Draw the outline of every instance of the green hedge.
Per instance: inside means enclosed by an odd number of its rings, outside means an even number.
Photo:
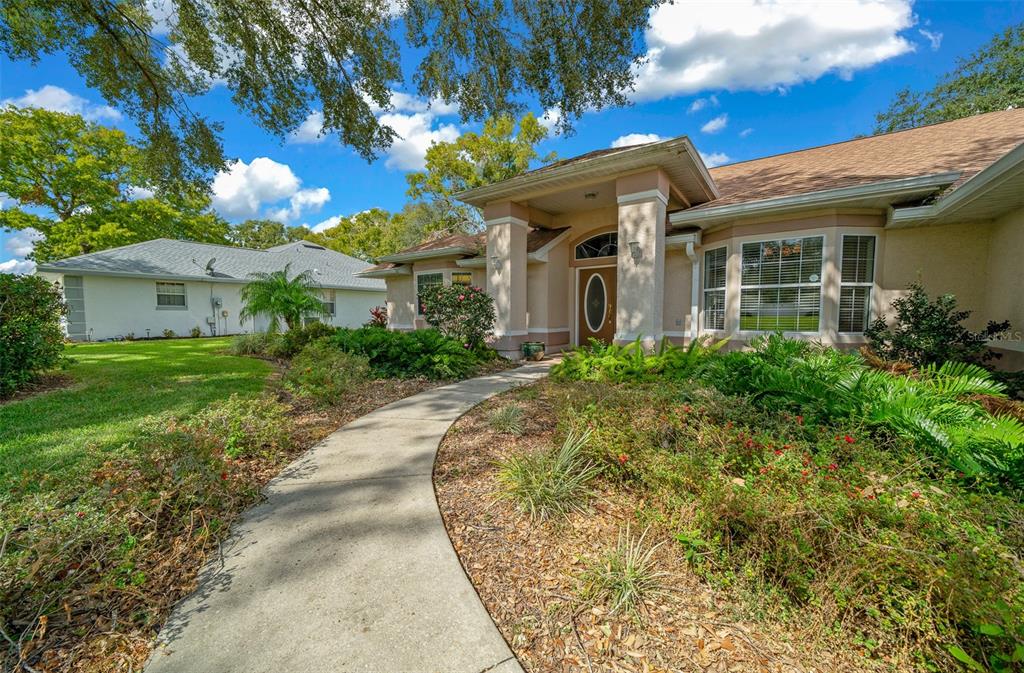
[[[475,349],[467,348],[455,339],[447,338],[434,329],[417,330],[407,332],[391,331],[377,327],[364,327],[357,329],[341,329],[330,339],[343,351],[365,356],[376,375],[383,377],[409,378],[422,377],[434,379],[458,379],[470,376],[486,361],[494,358],[494,352],[483,347]]]
[[[64,337],[60,321],[67,310],[60,292],[56,286],[38,277],[0,274],[0,398],[9,396],[20,388],[36,379],[44,371],[59,366],[63,361]]]

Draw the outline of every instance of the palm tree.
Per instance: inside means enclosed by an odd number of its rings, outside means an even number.
[[[307,270],[296,275],[289,280],[288,275],[291,264],[287,264],[282,271],[253,273],[248,276],[252,279],[241,291],[240,296],[244,306],[240,314],[241,321],[259,316],[267,316],[269,320],[268,332],[276,332],[280,327],[282,318],[289,330],[299,327],[304,316],[311,315],[322,315],[326,313],[311,271]]]

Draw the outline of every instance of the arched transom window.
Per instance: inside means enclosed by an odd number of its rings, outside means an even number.
[[[617,256],[617,232],[612,231],[594,236],[578,244],[575,249],[575,259],[580,260],[600,257]]]

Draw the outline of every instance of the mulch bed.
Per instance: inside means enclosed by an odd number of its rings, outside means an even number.
[[[0,406],[13,402],[23,400],[40,394],[70,387],[74,384],[74,379],[71,375],[61,372],[51,372],[42,375],[35,381],[24,386],[11,396],[0,399]]]
[[[711,587],[690,569],[667,531],[649,530],[648,541],[668,540],[655,554],[669,592],[652,600],[638,618],[608,613],[607,607],[581,600],[579,577],[588,564],[615,546],[620,530],[628,524],[636,536],[643,530],[634,515],[644,504],[637,495],[605,484],[587,513],[555,521],[535,522],[522,515],[511,502],[495,499],[497,462],[513,453],[551,446],[556,423],[547,394],[549,383],[536,384],[539,395],[515,391],[487,402],[457,421],[440,447],[434,471],[435,490],[448,533],[464,567],[495,623],[527,671],[591,672],[598,671],[807,672],[870,670],[856,648],[826,641],[820,630],[751,619],[736,597]],[[495,433],[486,421],[492,409],[513,401],[524,407],[525,432],[519,437]]]

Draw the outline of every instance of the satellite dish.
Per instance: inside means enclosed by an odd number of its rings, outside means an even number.
[[[205,269],[206,274],[212,276],[214,275],[214,271],[213,267],[215,262],[216,262],[216,258],[211,258],[207,263]]]

